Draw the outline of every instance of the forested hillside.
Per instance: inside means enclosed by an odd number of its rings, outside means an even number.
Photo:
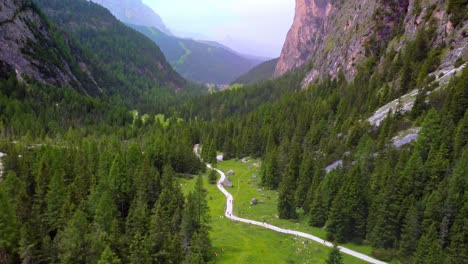
[[[300,91],[300,81],[287,90],[297,92],[284,95],[275,103],[270,103],[272,98],[263,94],[269,82],[255,86],[199,99],[200,105],[193,103],[183,108],[193,110],[190,117],[216,121],[198,123],[203,144],[222,151],[227,158],[251,156],[263,158],[262,181],[264,187],[277,190],[279,194],[278,216],[285,219],[297,219],[302,209],[311,226],[326,228],[328,239],[341,243],[351,242],[368,244],[373,247],[373,256],[383,260],[398,260],[404,263],[463,263],[467,260],[468,234],[465,223],[468,216],[467,200],[468,128],[468,68],[458,61],[455,66],[461,71],[450,78],[428,74],[436,69],[443,49],[428,49],[433,38],[430,31],[420,31],[417,38],[399,52],[391,51],[383,56],[380,66],[376,66],[376,58],[370,58],[360,68],[355,80],[349,83],[342,74],[338,79],[327,79]],[[379,124],[370,119],[380,107],[395,99],[396,103]],[[416,92],[416,101],[399,101],[410,91]],[[258,101],[237,102],[238,98],[249,93]],[[415,131],[420,131],[405,143],[397,143],[399,139]],[[278,93],[282,88],[271,86],[268,94]],[[256,102],[258,107],[252,107],[250,102]],[[281,80],[272,82],[279,84]]]
[[[0,81],[0,152],[7,154],[1,159],[0,174],[0,263],[182,263],[197,263],[208,261],[211,256],[206,203],[203,193],[203,187],[200,182],[186,201],[177,182],[177,177],[189,177],[204,168],[192,152],[192,146],[198,136],[187,124],[179,122],[160,123],[152,116],[147,119],[143,116],[134,118],[124,106],[115,106],[82,95],[72,90],[42,86],[38,84],[28,86],[11,78],[7,81]]]
[[[255,67],[245,74],[236,79],[233,83],[234,84],[242,84],[249,85],[259,83],[268,80],[272,79],[276,66],[278,59],[274,59],[265,62]]]
[[[207,200],[213,199],[203,185],[202,174],[206,168],[193,153],[193,145],[201,143],[203,160],[215,163],[218,152],[223,152],[225,159],[251,157],[261,159],[261,187],[278,192],[277,218],[290,220],[293,226],[302,219],[322,231],[331,242],[371,247],[374,258],[397,263],[468,263],[468,67],[463,56],[449,57],[457,48],[440,39],[436,25],[430,19],[399,47],[374,47],[362,63],[356,64],[352,79],[342,70],[335,76],[321,76],[320,82],[304,81],[314,63],[286,74],[280,78],[209,95],[201,95],[203,87],[188,83],[172,70],[157,46],[148,39],[119,22],[104,8],[84,0],[38,0],[40,7],[24,1],[8,1],[8,11],[20,10],[15,18],[0,23],[1,32],[19,32],[15,25],[24,26],[26,36],[34,29],[38,30],[31,54],[34,64],[47,69],[63,69],[70,64],[71,71],[52,71],[53,75],[78,76],[76,82],[47,82],[42,78],[15,72],[14,64],[0,64],[0,264],[27,263],[216,263],[211,241],[220,238],[210,230],[210,216],[229,221],[211,213]],[[454,1],[449,1],[453,26],[466,25],[462,6]],[[184,196],[181,181],[196,177],[194,188]],[[37,25],[22,16],[32,13]],[[0,54],[7,54],[7,45],[2,45]],[[82,90],[89,83],[95,90]]]
[[[5,0],[0,3],[0,78],[6,79],[11,75],[15,75],[20,79],[33,79],[45,84],[62,86],[75,89],[84,94],[96,96],[102,93],[90,72],[85,70],[87,66],[77,44],[63,37],[62,32],[53,26],[37,5],[30,1],[23,0],[19,1]]]
[[[0,25],[8,27],[4,39],[9,39],[13,33],[21,40],[34,28],[36,37],[30,45],[29,54],[23,58],[45,70],[62,69],[67,65],[76,66],[70,73],[82,73],[85,78],[70,82],[49,82],[20,68],[12,69],[1,63],[0,92],[0,263],[200,263],[209,261],[211,257],[208,210],[201,180],[185,199],[177,178],[193,177],[205,168],[192,153],[192,147],[198,137],[197,133],[185,123],[169,116],[163,123],[154,113],[167,113],[169,104],[201,92],[202,87],[189,84],[170,68],[155,43],[117,21],[105,9],[86,1],[40,1],[53,18],[49,19],[36,5],[23,1],[8,1],[1,11],[12,11],[15,18]],[[0,53],[9,55],[9,46],[2,45]],[[22,25],[27,26],[23,36],[19,30]],[[60,76],[51,71],[50,78]]]
[[[76,1],[66,0],[37,0],[38,4],[49,18],[65,35],[72,42],[76,43],[81,48],[73,53],[83,54],[87,66],[84,70],[92,74],[102,93],[107,97],[113,97],[117,100],[130,101],[131,105],[146,109],[156,105],[165,104],[176,96],[181,97],[192,94],[199,94],[204,88],[189,83],[173,70],[158,47],[144,36],[122,24],[106,9],[92,2],[81,0]]]

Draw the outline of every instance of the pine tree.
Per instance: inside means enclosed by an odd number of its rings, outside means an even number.
[[[420,131],[417,142],[417,150],[423,159],[424,162],[427,158],[427,157],[432,146],[438,146],[441,141],[441,136],[440,131],[442,131],[440,115],[433,107],[428,112],[424,120],[421,131]]]
[[[456,217],[454,222],[450,230],[450,238],[451,242],[448,248],[448,255],[447,257],[448,263],[468,263],[468,253],[466,249],[468,248],[468,215],[468,203],[465,202],[463,207]]]
[[[77,210],[71,220],[67,224],[64,230],[59,233],[59,256],[60,262],[65,264],[72,263],[87,263],[89,255],[90,255],[91,243],[88,236],[89,231],[89,227],[88,222],[85,215],[81,210]]]
[[[17,233],[16,226],[16,216],[14,208],[11,205],[6,194],[2,185],[0,183],[0,246],[0,263],[8,263],[14,251],[13,250],[16,245],[16,237]]]
[[[456,129],[455,135],[453,140],[454,140],[453,146],[454,152],[454,159],[459,158],[461,155],[463,149],[466,145],[468,142],[468,108],[466,111],[463,119],[461,119]]]
[[[211,242],[209,238],[208,231],[210,219],[209,210],[207,203],[205,189],[204,191],[202,177],[198,176],[195,186],[194,191],[190,193],[187,197],[182,223],[182,228],[185,248],[188,253],[188,257],[192,258],[198,256],[199,253],[204,259],[208,260],[209,256],[209,251],[211,247]]]
[[[313,168],[314,160],[312,155],[305,153],[303,159],[299,172],[299,177],[297,183],[297,189],[295,195],[295,205],[300,208],[303,208],[307,198],[307,194],[311,186],[312,180],[315,174]]]
[[[336,241],[341,242],[349,241],[350,239],[361,240],[365,238],[368,212],[368,205],[367,188],[366,183],[359,166],[355,166],[349,173],[347,177],[347,182],[345,182],[335,199],[331,208],[327,224],[327,236],[332,239],[336,239]]]
[[[438,149],[431,149],[428,158],[425,165],[427,169],[428,178],[428,182],[426,185],[426,192],[429,191],[435,190],[440,181],[445,177],[448,171],[449,167],[449,155],[448,150],[445,144],[441,144]]]
[[[297,180],[299,172],[301,153],[299,139],[295,136],[292,140],[291,153],[288,164],[282,177],[281,183],[279,187],[279,191],[278,214],[280,218],[287,219],[297,219],[297,216],[295,200],[295,192],[297,185]]]
[[[463,70],[459,79],[457,79],[453,89],[455,89],[450,106],[450,112],[452,116],[455,123],[459,123],[459,120],[463,119],[464,115],[467,110],[468,100],[468,67],[465,66]]]
[[[295,161],[291,161],[284,173],[282,183],[281,183],[279,192],[278,213],[279,217],[283,219],[296,219],[297,217],[294,197],[296,186],[295,182],[296,178]]]
[[[65,172],[61,170],[54,172],[50,183],[48,187],[48,191],[46,196],[47,208],[47,216],[48,222],[51,228],[54,229],[60,228],[64,223],[64,219],[66,216],[66,212],[68,205],[68,199],[64,183],[64,176]]]
[[[410,209],[407,213],[401,234],[400,249],[400,254],[402,257],[402,259],[407,259],[411,257],[416,250],[418,241],[421,234],[421,218],[418,211],[417,207],[414,203]]]
[[[140,166],[140,168],[135,178],[134,183],[136,191],[136,196],[147,202],[148,208],[152,208],[154,204],[158,198],[161,192],[161,179],[159,171],[152,166],[149,158],[146,154]]]
[[[182,211],[184,204],[184,197],[179,187],[175,183],[175,173],[171,167],[167,165],[163,168],[162,183],[162,192],[153,209],[150,223],[149,240],[151,244],[150,253],[152,255],[153,261],[162,263],[175,262],[181,257],[182,247],[182,241],[179,235],[182,216]]]
[[[211,170],[209,174],[208,179],[210,184],[216,184],[217,178],[217,173],[213,170]]]
[[[435,225],[432,225],[429,229],[427,233],[423,235],[419,241],[418,245],[417,250],[414,255],[414,259],[413,263],[417,264],[430,263],[444,263],[444,258],[442,254],[441,249],[437,237],[437,231]]]
[[[323,227],[325,224],[327,220],[327,213],[328,213],[323,197],[320,192],[319,188],[317,192],[316,191],[316,196],[311,206],[310,213],[310,217],[309,224],[316,227]]]
[[[138,197],[134,199],[134,200],[130,208],[129,216],[126,219],[126,234],[128,238],[132,239],[137,233],[144,234],[148,230],[149,224],[149,215],[148,206],[144,200]]]
[[[186,263],[206,263],[209,261],[211,254],[211,243],[208,232],[205,227],[196,231],[193,235],[188,252],[186,259]]]
[[[339,248],[337,244],[334,244],[334,245],[329,255],[327,260],[326,261],[327,264],[341,264],[343,263],[343,259]]]
[[[144,236],[141,235],[139,231],[137,231],[130,244],[130,252],[129,263],[132,264],[148,264],[152,263],[151,258],[149,251],[149,244],[147,240]]]
[[[113,220],[114,220],[118,213],[109,191],[105,190],[100,196],[98,204],[96,208],[94,219],[96,223],[100,228],[100,230],[109,234],[111,230],[111,224]]]
[[[104,250],[98,263],[99,264],[120,264],[121,262],[119,258],[113,253],[109,246],[107,246],[105,250]]]
[[[109,189],[112,194],[115,204],[121,215],[125,217],[128,213],[129,206],[130,202],[130,194],[132,182],[128,174],[127,169],[120,155],[121,154],[117,154],[114,159],[110,168],[108,179],[107,183],[109,184],[110,189]]]
[[[266,187],[271,189],[275,189],[279,187],[278,186],[281,180],[281,178],[279,170],[276,147],[273,147],[269,150],[267,150],[266,156],[263,162],[262,167],[262,185]]]

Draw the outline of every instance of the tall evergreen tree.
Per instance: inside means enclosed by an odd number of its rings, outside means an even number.
[[[363,176],[359,166],[355,166],[350,172],[347,177],[347,182],[345,182],[334,201],[329,216],[327,224],[327,236],[331,239],[341,242],[345,242],[352,239],[359,240],[363,240],[365,237],[367,225],[368,207],[368,201],[366,181]]]
[[[61,263],[88,263],[89,258],[91,254],[91,242],[89,238],[89,225],[85,215],[82,211],[78,210],[74,213],[72,218],[67,224],[64,229],[64,230],[59,233],[59,258]]]
[[[163,170],[162,181],[162,192],[153,209],[150,223],[149,240],[151,244],[150,251],[154,262],[164,263],[175,262],[175,263],[180,262],[182,247],[182,241],[180,235],[180,226],[182,218],[182,211],[184,204],[184,200],[183,195],[179,187],[175,182],[175,173],[170,165],[166,165]]]
[[[311,186],[312,180],[315,174],[313,170],[313,166],[314,162],[313,156],[308,153],[304,153],[302,162],[300,167],[298,180],[297,181],[297,189],[295,193],[295,205],[300,208],[303,208],[307,198],[307,194]]]
[[[337,244],[334,244],[333,248],[332,249],[329,254],[328,258],[326,261],[327,264],[341,264],[343,263],[343,259]]]
[[[150,254],[149,249],[149,242],[146,237],[142,236],[139,231],[137,231],[130,244],[130,253],[129,260],[128,262],[132,264],[148,264],[152,263]]]
[[[120,154],[116,154],[109,171],[108,182],[115,204],[122,216],[127,216],[130,203],[130,193],[132,184],[131,179],[128,175],[128,172],[124,162],[121,157]]]
[[[280,218],[287,219],[296,219],[297,217],[296,209],[295,204],[295,196],[296,182],[297,172],[295,163],[298,161],[292,160],[287,167],[283,176],[283,179],[279,189],[278,214]]]
[[[121,262],[119,258],[113,253],[109,246],[107,246],[105,250],[103,252],[99,261],[98,260],[98,264],[120,264]]]
[[[421,217],[416,205],[415,206],[414,201],[412,207],[408,211],[405,220],[403,228],[401,233],[400,252],[402,259],[410,259],[414,252],[416,251],[419,238],[421,234]]]
[[[182,229],[183,233],[185,250],[188,254],[189,259],[201,255],[203,259],[208,260],[210,256],[209,252],[211,248],[211,244],[208,233],[208,229],[210,220],[209,209],[207,204],[206,195],[203,185],[202,177],[198,176],[195,185],[194,191],[190,193],[187,197],[182,223]]]
[[[48,222],[51,228],[55,229],[59,228],[63,226],[65,220],[67,207],[69,206],[68,201],[68,197],[66,191],[64,180],[64,176],[65,172],[61,170],[54,172],[50,183],[48,187],[48,191],[46,196],[47,208],[47,216]]]
[[[278,164],[278,160],[276,147],[273,146],[268,148],[266,153],[262,165],[262,185],[266,187],[271,189],[275,189],[278,187],[281,180],[281,177]]]
[[[15,211],[10,202],[6,194],[2,185],[0,183],[0,247],[0,263],[9,263],[13,258],[14,248],[16,245],[17,240],[16,239],[17,232],[16,225],[16,216]]]
[[[112,196],[108,190],[104,190],[100,197],[95,213],[94,220],[99,227],[101,231],[105,232],[109,234],[111,232],[111,228],[112,222],[118,214],[118,212],[112,199]]]

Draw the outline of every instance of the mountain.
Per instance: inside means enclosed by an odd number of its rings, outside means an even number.
[[[275,76],[279,76],[291,70],[302,66],[310,62],[308,74],[303,83],[307,84],[322,76],[328,76],[337,77],[341,69],[349,81],[357,74],[357,66],[367,58],[374,57],[378,60],[380,55],[390,50],[399,51],[407,43],[415,39],[418,33],[423,29],[431,31],[436,37],[429,48],[445,47],[439,70],[447,71],[454,68],[453,64],[459,58],[467,60],[468,56],[467,37],[468,24],[466,20],[468,12],[466,1],[449,0],[413,1],[406,0],[400,1],[391,1],[383,0],[375,1],[367,0],[363,1],[311,0],[296,0],[296,13],[293,25],[289,32],[279,61],[275,71]]]
[[[229,84],[238,77],[248,71],[257,64],[261,62],[257,59],[245,57],[216,42],[200,41],[180,38],[166,34],[158,29],[144,26],[129,25],[148,37],[158,45],[172,66],[184,77],[190,80],[203,83],[220,84]]]
[[[141,34],[118,21],[108,10],[97,4],[83,0],[38,0],[37,2],[44,12],[62,33],[66,37],[79,45],[80,49],[72,54],[84,54],[87,64],[85,72],[90,72],[99,86],[107,96],[120,96],[140,103],[147,100],[162,100],[168,96],[174,96],[176,91],[190,93],[187,83],[168,63],[158,46]]]
[[[145,4],[140,0],[90,0],[108,9],[121,21],[128,24],[141,25],[143,26],[154,27],[165,33],[165,34],[172,35],[170,31],[166,26],[160,16],[151,8]]]
[[[273,74],[274,74],[277,63],[279,59],[278,58],[276,59],[270,60],[263,63],[257,66],[252,69],[247,73],[243,75],[234,81],[233,84],[237,83],[238,84],[250,85],[253,84],[265,81],[273,78]]]
[[[37,6],[29,1],[24,1],[4,0],[0,4],[0,78],[4,79],[12,75],[16,75],[18,79],[30,78],[45,84],[59,86],[72,87],[87,94],[100,94],[99,86],[96,82],[93,75],[88,70],[88,65],[86,59],[81,55],[77,46],[66,38],[62,37],[61,32],[56,29],[41,12]]]

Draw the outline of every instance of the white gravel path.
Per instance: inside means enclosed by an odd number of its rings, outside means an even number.
[[[208,168],[217,172],[221,177],[217,183],[218,188],[226,197],[226,204],[225,217],[226,217],[234,221],[241,222],[269,229],[280,233],[289,234],[309,239],[328,247],[333,247],[333,244],[318,237],[303,232],[292,230],[280,228],[266,223],[248,219],[241,218],[233,215],[233,196],[223,187],[222,182],[225,180],[226,176],[224,172],[216,168],[214,168],[209,164],[205,164]],[[339,246],[341,252],[355,257],[361,259],[370,263],[380,264],[384,264],[386,263],[361,253],[352,250],[344,247]],[[200,155],[198,153],[198,149],[199,145],[198,144],[194,146],[194,152],[200,159]]]

